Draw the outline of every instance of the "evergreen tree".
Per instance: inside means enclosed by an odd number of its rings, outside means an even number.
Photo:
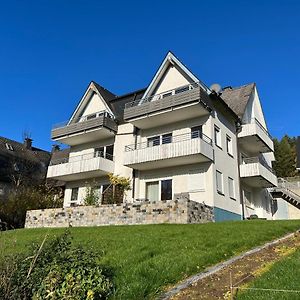
[[[296,175],[296,146],[295,139],[285,135],[281,140],[280,142],[276,139],[273,140],[274,144],[275,159],[274,166],[275,171],[278,177],[292,177]]]

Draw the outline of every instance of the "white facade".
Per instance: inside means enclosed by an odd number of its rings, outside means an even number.
[[[188,193],[191,200],[202,202],[214,208],[216,220],[239,219],[253,215],[264,218],[272,219],[272,200],[266,188],[276,186],[277,180],[271,169],[271,162],[274,158],[272,141],[268,134],[266,124],[256,88],[254,88],[242,118],[237,116],[218,95],[214,94],[182,64],[172,53],[168,53],[153,80],[138,100],[133,92],[131,101],[125,101],[123,96],[107,100],[92,82],[68,123],[57,130],[62,132],[53,139],[70,145],[70,157],[59,163],[53,163],[48,170],[48,177],[65,181],[66,185],[64,205],[82,204],[88,186],[95,186],[101,194],[108,184],[108,172],[131,178],[132,190],[127,192],[125,201],[138,201],[146,199],[152,201],[171,200],[176,194]],[[98,111],[107,111],[103,123],[97,127],[82,130],[73,124],[84,122],[91,122],[99,116]],[[124,120],[113,108],[120,104],[124,113]],[[106,121],[116,123],[116,127],[106,125]],[[71,125],[77,130],[70,132]],[[243,123],[241,128],[236,124]]]

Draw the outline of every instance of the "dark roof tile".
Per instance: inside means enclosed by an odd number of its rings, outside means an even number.
[[[234,88],[229,87],[222,90],[221,95],[221,97],[230,108],[231,108],[241,119],[244,113],[248,102],[255,86],[255,83],[250,83],[252,84],[249,84]]]

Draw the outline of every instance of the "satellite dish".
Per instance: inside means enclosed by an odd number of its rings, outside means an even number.
[[[213,92],[219,93],[221,90],[222,89],[220,85],[216,83],[214,85],[213,83],[210,87],[210,90],[215,91]]]

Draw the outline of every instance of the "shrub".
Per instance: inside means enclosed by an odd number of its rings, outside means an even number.
[[[41,185],[39,186],[19,186],[13,191],[9,194],[8,199],[1,203],[0,208],[0,221],[6,224],[7,229],[12,228],[19,228],[24,227],[26,215],[26,210],[37,209],[42,209],[51,208],[62,207],[63,203],[61,198],[55,197],[57,190],[49,186]]]
[[[70,235],[68,232],[50,242],[45,241],[39,246],[34,246],[33,255],[26,258],[22,257],[16,259],[12,259],[1,268],[0,277],[5,279],[0,282],[0,298],[4,300],[12,299],[17,300],[44,300],[42,299],[57,300],[69,299],[76,300],[89,300],[106,299],[111,294],[113,286],[112,281],[112,273],[110,269],[103,267],[100,263],[101,256],[91,251],[87,251],[80,247],[75,248],[71,246],[71,240]]]
[[[87,187],[86,192],[86,194],[84,200],[84,205],[90,205],[88,206],[97,205],[99,202],[99,197],[97,193],[94,188],[90,187]]]

